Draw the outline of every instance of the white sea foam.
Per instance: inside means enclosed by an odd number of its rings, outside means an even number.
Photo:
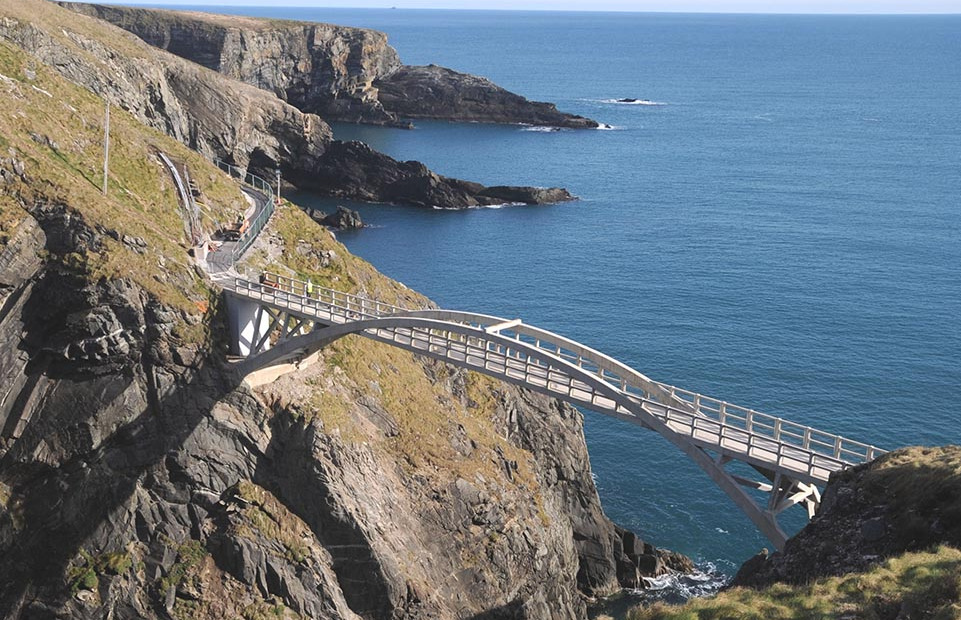
[[[535,132],[541,132],[545,133],[565,131],[565,129],[560,127],[548,126],[522,126],[520,131]]]
[[[600,123],[596,129],[602,131],[609,131],[620,130],[624,129],[623,127],[615,126],[603,123]]]
[[[527,203],[519,202],[507,202],[505,203],[500,203],[488,205],[477,205],[465,207],[443,207],[435,205],[431,205],[433,210],[450,211],[460,211],[466,209],[501,209],[506,207],[525,206]]]
[[[525,203],[517,202],[511,202],[507,203],[503,203],[490,205],[482,205],[475,207],[470,208],[493,209],[501,209],[506,207],[523,206],[525,205]]]
[[[624,98],[619,99],[615,98],[616,99],[601,99],[596,101],[607,104],[626,105],[649,106],[663,106],[668,105],[664,102],[660,102],[646,99]]]
[[[706,563],[690,574],[668,574],[652,578],[644,578],[647,588],[643,593],[651,600],[664,600],[670,602],[680,602],[693,598],[713,595],[727,583],[727,577],[718,571],[712,563]]]

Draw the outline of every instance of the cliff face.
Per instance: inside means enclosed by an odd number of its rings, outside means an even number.
[[[400,68],[401,63],[394,49],[388,45],[386,35],[375,31],[324,24],[309,24],[212,15],[194,12],[178,12],[70,3],[62,3],[64,7],[107,21],[133,33],[148,43],[233,78],[277,95],[301,110],[318,114],[328,119],[393,124],[399,122],[379,104],[377,91],[372,82]]]
[[[220,158],[272,180],[277,165],[289,182],[321,194],[383,202],[400,201],[446,208],[459,208],[504,202],[483,193],[484,186],[436,175],[423,166],[400,162],[377,152],[376,169],[361,179],[349,171],[371,166],[371,152],[342,147],[332,137],[329,126],[317,115],[306,113],[264,91],[229,78],[152,47],[115,26],[44,2],[1,0],[0,5],[0,38],[11,42],[52,67],[69,80],[87,88],[133,114],[145,124],[159,130],[207,156]],[[542,202],[535,188],[526,188],[531,203]],[[418,187],[432,190],[418,193]]]
[[[873,462],[835,474],[826,488],[819,513],[803,530],[789,540],[783,552],[767,557],[765,553],[747,562],[735,578],[734,585],[763,586],[776,582],[803,583],[822,577],[863,571],[883,559],[909,552],[928,549],[941,544],[961,549],[961,448],[954,446],[931,448],[906,448],[885,455]]]
[[[406,126],[406,119],[424,118],[475,122],[516,123],[576,128],[596,128],[599,123],[586,118],[561,112],[551,103],[531,102],[482,78],[437,67],[403,67],[395,50],[387,44],[387,36],[376,31],[323,24],[84,4],[63,2],[64,7],[103,19],[135,34],[152,45],[278,95],[305,112],[316,113],[329,120]]]
[[[100,164],[102,100],[5,42],[0,46],[0,398],[0,616],[95,618],[584,618],[584,597],[639,583],[641,573],[665,569],[671,558],[611,524],[602,512],[590,474],[579,413],[560,403],[355,337],[327,348],[317,363],[259,388],[240,380],[226,360],[225,310],[218,292],[186,256],[187,239],[172,184],[155,153],[159,150],[188,165],[208,199],[201,225],[222,219],[243,200],[224,175],[182,145],[139,124],[137,115],[116,110],[112,119],[113,155],[107,196],[95,182]],[[268,268],[396,303],[423,305],[428,301],[354,257],[298,209],[281,207],[241,268]]]

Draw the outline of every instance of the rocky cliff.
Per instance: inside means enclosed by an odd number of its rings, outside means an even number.
[[[325,350],[316,363],[259,388],[237,376],[226,358],[225,310],[217,290],[187,255],[188,239],[172,183],[156,153],[163,152],[187,167],[206,197],[200,224],[207,229],[245,204],[237,188],[201,156],[140,122],[146,114],[134,101],[112,115],[113,152],[106,197],[99,186],[103,100],[60,76],[83,65],[54,68],[0,40],[0,432],[0,616],[7,618],[585,618],[584,597],[607,593],[680,563],[617,527],[603,515],[591,476],[578,413],[567,405],[369,341],[350,337]],[[430,302],[354,257],[298,209],[279,208],[242,267],[267,268],[397,303],[424,305]],[[32,51],[46,47],[43,32],[20,28]]]
[[[436,66],[420,67],[403,66],[395,50],[387,44],[387,36],[376,31],[325,24],[75,3],[63,3],[64,7],[109,21],[139,36],[148,43],[275,94],[303,111],[317,114],[330,121],[345,121],[406,126],[408,119],[422,118],[479,122],[512,123],[577,128],[597,128],[597,121],[558,111],[553,104],[533,102],[501,88],[485,79]]]
[[[695,599],[682,606],[659,604],[633,610],[627,616],[628,620],[686,620],[692,618],[763,618],[767,620],[794,620],[820,618],[868,618],[880,620],[906,620],[957,617],[961,600],[961,448],[957,446],[904,448],[885,455],[872,462],[831,475],[818,513],[781,551],[770,556],[765,552],[746,562],[736,576],[731,587],[711,598]]]
[[[777,582],[804,583],[816,578],[862,571],[886,558],[943,544],[961,549],[961,448],[954,446],[931,448],[906,448],[887,454],[873,462],[835,474],[826,489],[819,512],[803,530],[789,540],[783,552],[771,555],[762,554],[749,561],[734,579],[734,585],[763,586]]]
[[[559,112],[553,103],[533,102],[500,87],[485,78],[459,72],[435,65],[422,66],[404,66],[374,81],[373,85],[377,88],[379,101],[384,108],[403,119],[439,119],[470,122],[520,123],[538,126],[577,128],[597,128],[599,123],[587,118]]]
[[[329,126],[317,115],[306,113],[264,91],[229,78],[152,47],[119,28],[90,17],[78,15],[51,3],[28,0],[1,0],[0,5],[0,37],[16,45],[58,71],[69,80],[87,88],[138,117],[144,123],[163,132],[207,156],[220,158],[271,179],[278,165],[288,181],[316,193],[382,202],[401,201],[447,209],[501,203],[483,192],[484,186],[436,175],[417,162],[400,162],[381,154],[333,141]],[[534,203],[540,194],[537,188],[525,188]],[[364,168],[368,173],[359,177],[354,171]]]

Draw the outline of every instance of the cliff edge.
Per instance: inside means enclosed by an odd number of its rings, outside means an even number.
[[[765,551],[745,563],[732,582],[731,588],[711,598],[696,600],[679,607],[659,605],[633,611],[628,620],[671,620],[683,618],[761,618],[775,620],[822,618],[876,618],[880,620],[901,620],[957,617],[961,599],[961,446],[904,448],[884,455],[872,462],[833,474],[824,494],[820,509],[811,522],[787,542],[784,551],[770,555]]]
[[[530,101],[485,79],[436,66],[420,67],[403,65],[396,51],[387,44],[387,35],[377,31],[326,24],[188,12],[63,2],[61,6],[108,21],[133,33],[150,44],[278,96],[303,111],[318,114],[326,120],[406,126],[410,119],[434,119],[473,122],[524,124],[573,128],[596,128],[599,124],[591,119],[558,111],[553,104]]]

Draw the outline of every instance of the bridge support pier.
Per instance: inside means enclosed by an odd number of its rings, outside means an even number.
[[[265,307],[256,301],[240,298],[232,295],[226,297],[227,301],[228,318],[231,336],[231,354],[247,357],[270,348],[269,334],[272,329],[272,318]]]

